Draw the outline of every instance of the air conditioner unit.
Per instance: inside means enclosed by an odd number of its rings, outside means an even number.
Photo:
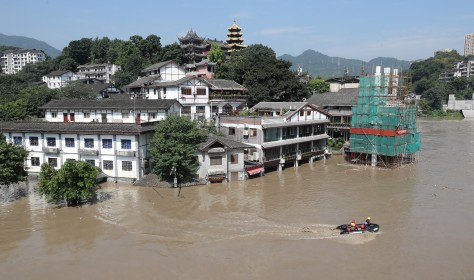
[[[248,130],[244,130],[243,133],[244,136],[248,136],[249,134]]]

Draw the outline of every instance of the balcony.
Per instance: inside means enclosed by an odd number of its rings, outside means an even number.
[[[57,154],[61,151],[59,150],[61,149],[57,148],[43,147],[42,150],[44,153],[51,154]]]
[[[99,154],[98,150],[92,149],[79,149],[79,153],[80,155],[89,156],[97,156]]]
[[[117,151],[116,154],[118,156],[131,157],[135,157],[135,151]]]

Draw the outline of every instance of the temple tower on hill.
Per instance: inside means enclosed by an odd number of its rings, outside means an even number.
[[[228,36],[227,40],[226,40],[229,46],[229,51],[228,49],[229,54],[235,51],[239,51],[242,49],[247,47],[248,46],[242,44],[244,40],[242,39],[243,34],[241,33],[241,29],[240,27],[236,25],[235,20],[232,26],[228,28],[228,31],[227,36]]]
[[[194,30],[189,30],[186,35],[182,37],[177,37],[180,42],[180,47],[184,50],[184,54],[186,59],[188,63],[196,63],[201,62],[203,58],[206,58],[206,54],[204,54],[204,50],[206,49],[205,38],[198,36]]]

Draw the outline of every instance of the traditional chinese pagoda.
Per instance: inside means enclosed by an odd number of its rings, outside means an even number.
[[[231,53],[235,51],[239,51],[242,49],[247,47],[248,46],[242,44],[244,40],[242,39],[243,34],[241,33],[241,29],[240,27],[236,25],[235,20],[232,26],[228,28],[228,32],[227,37],[228,35],[227,41],[229,48],[228,52]]]
[[[183,37],[178,37],[180,42],[180,46],[184,51],[184,55],[188,63],[196,63],[202,61],[207,55],[203,53],[206,48],[205,38],[198,36],[195,31],[191,30]]]

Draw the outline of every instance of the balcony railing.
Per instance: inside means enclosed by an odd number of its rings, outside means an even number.
[[[59,150],[61,149],[57,148],[43,147],[42,150],[44,153],[53,154],[57,154],[61,151]]]
[[[82,155],[87,155],[94,156],[99,154],[98,150],[92,149],[79,149],[79,154]]]
[[[135,157],[135,151],[118,151],[116,152],[117,156],[131,157]]]

